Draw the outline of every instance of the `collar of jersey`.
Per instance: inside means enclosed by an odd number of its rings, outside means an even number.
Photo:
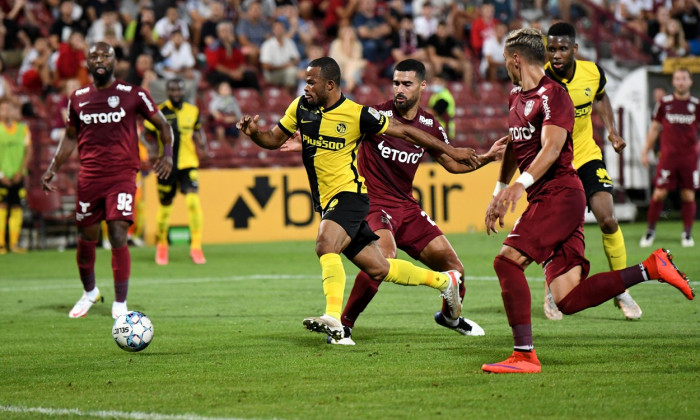
[[[319,109],[322,113],[326,113],[329,112],[338,107],[346,100],[346,98],[343,93],[341,93],[341,97],[338,101],[328,108],[319,107]]]

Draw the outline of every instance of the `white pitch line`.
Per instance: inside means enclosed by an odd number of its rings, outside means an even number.
[[[103,418],[133,419],[138,420],[246,420],[241,418],[221,417],[211,417],[201,416],[194,414],[177,414],[179,415],[140,412],[128,412],[109,410],[85,411],[77,409],[50,408],[40,407],[31,407],[4,405],[0,405],[0,412],[27,414],[39,414],[49,416],[68,416],[73,417],[78,416],[82,417]]]

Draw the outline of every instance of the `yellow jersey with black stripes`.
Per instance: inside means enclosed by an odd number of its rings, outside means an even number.
[[[373,108],[358,104],[341,95],[340,100],[328,108],[310,106],[303,96],[296,99],[290,104],[278,125],[283,132],[290,136],[298,129],[301,135],[303,160],[307,173],[316,211],[321,211],[336,194],[343,192],[368,193],[363,178],[359,173],[357,164],[359,144],[365,134],[383,134],[389,126],[389,119]]]
[[[558,82],[567,89],[575,108],[575,122],[572,134],[574,149],[573,164],[576,170],[591,160],[602,160],[602,152],[594,140],[591,114],[595,97],[605,92],[606,77],[603,70],[596,64],[590,61],[574,60],[574,72],[572,78],[567,80],[558,77],[551,67],[551,62],[545,65],[546,75]]]
[[[195,131],[201,128],[200,116],[199,109],[194,105],[184,101],[180,110],[172,104],[170,99],[158,105],[166,119],[173,129],[174,140],[173,151],[173,159],[174,167],[178,169],[193,168],[199,168],[199,160],[196,151],[196,145],[194,144],[193,135]],[[158,136],[160,135],[155,128],[149,121],[145,121],[144,125],[146,129]],[[162,143],[159,137],[159,147],[162,147]]]

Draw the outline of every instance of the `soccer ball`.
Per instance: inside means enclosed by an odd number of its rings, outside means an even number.
[[[133,352],[137,352],[145,349],[150,343],[153,337],[154,331],[153,325],[150,319],[143,313],[136,311],[131,311],[120,316],[115,320],[112,330],[113,337],[118,346],[126,351]]]

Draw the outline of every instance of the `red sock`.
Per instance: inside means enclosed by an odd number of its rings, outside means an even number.
[[[381,282],[374,281],[369,275],[362,271],[360,271],[356,278],[350,295],[347,302],[343,313],[341,319],[342,324],[352,328],[356,320],[368,305],[375,295]]]
[[[76,257],[81,281],[83,284],[84,291],[92,291],[95,287],[95,277],[94,268],[96,257],[96,249],[97,241],[90,241],[79,238],[78,243]]]
[[[643,276],[639,266],[633,266],[622,270],[600,273],[584,279],[560,301],[557,305],[562,313],[569,315],[591,307],[596,306],[625,291],[625,277],[641,278],[643,282]]]
[[[530,290],[523,269],[520,265],[508,258],[498,255],[494,261],[494,268],[499,279],[502,291],[501,293],[509,324],[513,330],[514,342],[515,346],[532,346],[531,321],[531,297]]]
[[[647,217],[648,225],[648,229],[654,230],[664,206],[664,201],[656,201],[652,199],[649,206]]]
[[[681,208],[682,218],[684,227],[684,231],[689,237],[692,230],[694,220],[696,212],[696,201],[691,201],[689,202],[682,202]]]
[[[128,247],[126,245],[119,248],[112,248],[112,267],[114,280],[115,294],[115,301],[120,302],[126,301],[128,289],[128,283],[130,275],[130,255]]]

